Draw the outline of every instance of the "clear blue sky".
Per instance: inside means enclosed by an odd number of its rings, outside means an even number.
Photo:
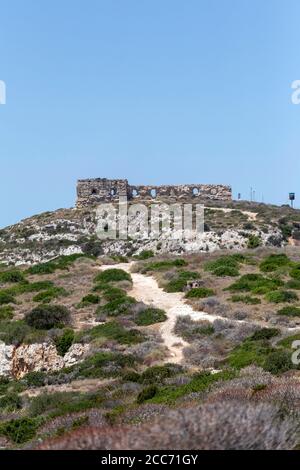
[[[269,202],[286,203],[288,191],[296,191],[300,202],[300,107],[291,104],[291,81],[300,78],[300,2],[295,0],[46,0],[0,0],[0,78],[7,84],[7,104],[0,107],[0,147],[1,169],[0,202],[0,227],[30,215],[74,204],[76,179],[86,177],[126,177],[134,184],[220,183],[232,184],[235,197],[239,191],[248,199],[251,184],[256,190],[257,199]]]

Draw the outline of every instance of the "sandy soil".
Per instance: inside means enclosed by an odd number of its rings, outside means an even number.
[[[240,212],[248,217],[248,219],[253,221],[256,220],[257,217],[257,213],[249,211],[244,211],[244,210],[228,208],[212,207],[207,207],[207,209],[223,211],[224,212],[230,212],[238,210]]]

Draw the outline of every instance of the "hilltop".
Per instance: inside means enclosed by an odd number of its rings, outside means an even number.
[[[172,240],[165,232],[156,240],[131,239],[125,240],[101,241],[95,236],[96,220],[95,206],[82,209],[62,209],[52,212],[47,212],[25,219],[14,225],[0,230],[0,262],[16,264],[29,264],[46,261],[57,256],[78,253],[83,253],[96,255],[111,254],[125,256],[137,254],[146,249],[150,249],[159,254],[170,253],[177,254],[203,251],[210,252],[220,249],[244,249],[248,247],[267,246],[279,247],[291,243],[296,243],[300,235],[300,211],[292,209],[288,206],[277,206],[239,201],[206,201],[205,205],[204,232],[195,240]],[[190,203],[195,202],[191,198]]]

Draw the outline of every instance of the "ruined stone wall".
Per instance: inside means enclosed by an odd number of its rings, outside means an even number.
[[[162,185],[158,186],[148,185],[129,185],[127,180],[111,180],[103,178],[79,180],[77,186],[77,208],[85,207],[103,202],[108,202],[117,201],[120,196],[126,196],[130,200],[138,200],[143,201],[160,200],[172,202],[182,200],[189,200],[193,198],[200,200],[221,200],[226,201],[232,199],[232,192],[230,186],[222,185],[206,185],[202,184],[186,185]]]
[[[128,186],[128,181],[119,179],[111,180],[104,178],[97,178],[95,179],[90,179],[78,180],[77,185],[77,202],[76,204],[79,208],[97,204],[103,202],[110,202],[118,199],[120,195],[123,196],[127,196]]]

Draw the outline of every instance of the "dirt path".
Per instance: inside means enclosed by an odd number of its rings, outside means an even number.
[[[132,273],[131,270],[133,263],[121,263],[123,264],[101,266],[101,269],[104,270],[112,268],[118,268],[130,273],[133,281],[133,287],[129,294],[137,300],[164,310],[168,318],[165,322],[161,323],[160,332],[164,343],[170,352],[170,357],[167,362],[180,363],[183,359],[183,349],[189,344],[173,332],[178,316],[182,316],[186,315],[190,316],[192,320],[207,320],[211,322],[221,317],[210,315],[204,312],[193,311],[192,307],[186,304],[183,299],[184,293],[168,293],[159,287],[156,280],[152,277],[137,273]]]

